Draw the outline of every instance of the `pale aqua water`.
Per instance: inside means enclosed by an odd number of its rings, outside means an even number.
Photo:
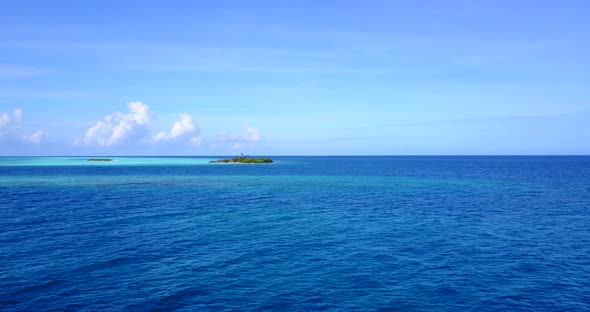
[[[163,165],[169,166],[182,165],[196,165],[207,164],[210,160],[219,159],[217,158],[162,157],[0,157],[0,166],[122,166],[129,166],[133,165],[138,166]],[[87,161],[92,158],[108,158],[113,160],[109,162],[99,162]]]
[[[590,157],[276,157],[273,164],[208,164],[211,158],[117,157],[113,163],[88,163],[87,157],[35,158],[4,158],[0,158],[0,310],[11,311],[97,310],[116,311],[305,311],[316,310],[339,311],[590,311]]]

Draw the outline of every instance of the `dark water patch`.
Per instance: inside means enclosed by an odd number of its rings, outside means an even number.
[[[10,295],[11,296],[17,297],[19,296],[28,295],[32,293],[37,293],[47,291],[64,283],[66,281],[60,280],[50,280],[52,281],[41,282],[37,284],[23,287],[18,290]]]

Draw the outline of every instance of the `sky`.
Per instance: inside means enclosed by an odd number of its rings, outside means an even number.
[[[590,4],[586,1],[486,1],[423,0],[411,1],[223,1],[20,1],[0,0],[0,155],[253,155],[471,155],[590,154]]]

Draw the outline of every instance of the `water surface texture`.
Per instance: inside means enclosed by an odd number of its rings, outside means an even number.
[[[0,311],[102,310],[107,311],[272,311],[590,311],[590,157],[276,157],[273,164],[207,164],[211,158],[115,158],[113,163],[88,163],[84,157],[24,158],[0,157]]]

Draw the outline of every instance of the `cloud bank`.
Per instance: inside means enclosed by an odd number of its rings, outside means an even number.
[[[43,131],[37,131],[30,135],[26,135],[22,136],[23,141],[28,143],[40,145],[45,135]]]
[[[160,132],[153,136],[152,139],[155,142],[170,140],[176,139],[195,132],[195,131],[199,132],[199,127],[194,123],[191,115],[187,113],[182,113],[174,124],[169,132]]]
[[[225,132],[219,134],[214,141],[214,146],[225,145],[231,145],[231,147],[235,149],[243,147],[247,145],[255,143],[261,141],[261,136],[260,131],[256,128],[244,124],[243,129],[243,133],[239,135],[231,135]]]
[[[22,119],[23,113],[22,109],[16,108],[18,109],[14,109],[12,114],[11,114],[7,112],[2,112],[0,115],[0,131],[9,127],[16,124],[20,123]]]
[[[237,148],[260,141],[261,135],[258,129],[245,125],[241,135],[230,135],[224,132],[217,136],[208,139],[200,135],[201,128],[194,120],[193,116],[188,113],[182,113],[178,115],[177,119],[168,131],[159,131],[154,134],[149,130],[154,130],[156,116],[147,105],[140,102],[133,102],[128,104],[128,113],[115,112],[114,114],[108,115],[87,130],[83,138],[78,143],[89,146],[111,147],[126,144],[141,143],[147,145],[155,145],[163,143],[179,145],[183,144],[187,146],[200,147],[204,145],[218,146],[223,145]],[[38,136],[31,135],[27,140],[33,143]]]
[[[23,134],[23,130],[21,128],[21,122],[22,122],[24,113],[22,109],[16,107],[12,113],[6,112],[0,113],[0,140],[7,140],[12,142],[20,140],[21,143],[41,144],[43,140],[45,135],[43,131],[39,130],[30,135]]]
[[[86,145],[113,146],[124,142],[133,137],[143,134],[147,131],[147,127],[152,120],[153,116],[148,106],[140,102],[133,102],[128,104],[129,113],[125,114],[120,112],[117,112],[111,115],[107,115],[103,120],[98,122],[93,126],[87,130],[82,142]]]
[[[246,132],[247,133],[246,140],[250,142],[257,142],[261,140],[260,132],[258,129],[245,125],[244,124],[244,129]]]

